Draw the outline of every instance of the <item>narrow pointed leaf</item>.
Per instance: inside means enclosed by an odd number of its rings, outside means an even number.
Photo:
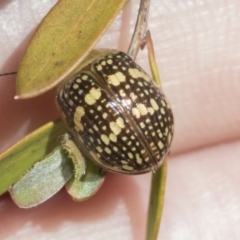
[[[0,186],[0,195],[7,191],[9,187],[17,181],[26,171],[32,167],[34,163],[42,159],[54,149],[59,145],[58,137],[67,131],[64,124],[61,120],[56,120],[58,121],[48,123],[43,126],[30,134],[24,138],[7,150],[0,155],[0,179],[1,177]]]
[[[67,76],[72,73],[75,68],[89,52],[109,26],[126,2],[126,0],[75,0],[60,0],[52,9],[44,19],[36,31],[27,49],[18,71],[17,80],[17,94],[19,98],[26,98],[38,95],[54,87]]]
[[[165,190],[166,183],[167,169],[167,159],[165,159],[161,167],[152,175],[151,188],[149,207],[148,212],[147,231],[147,235],[146,239],[149,240],[155,240],[157,239],[160,226],[161,219],[163,207]]]
[[[152,174],[151,189],[148,213],[147,227],[146,240],[157,240],[160,227],[161,220],[164,201],[165,189],[166,185],[167,169],[167,164],[168,158],[166,158],[163,163],[161,167],[154,173]],[[153,78],[156,84],[161,88],[161,83],[160,76],[158,70],[154,52],[153,42],[152,41],[150,32],[148,32],[146,38],[147,45],[148,49],[148,53],[149,61]]]
[[[24,176],[9,189],[9,191],[13,200],[19,207],[24,208],[30,208],[36,206],[52,197],[56,193],[59,191],[72,176],[74,172],[74,168],[71,160],[64,152],[61,147],[57,147],[50,155],[46,156],[43,160],[36,163],[34,165]]]

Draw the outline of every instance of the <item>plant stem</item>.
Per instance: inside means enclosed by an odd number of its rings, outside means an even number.
[[[148,17],[150,2],[150,0],[141,0],[138,16],[134,31],[131,41],[128,51],[128,55],[134,59],[136,58],[137,54],[139,49],[144,47],[146,43],[146,35],[148,31]]]

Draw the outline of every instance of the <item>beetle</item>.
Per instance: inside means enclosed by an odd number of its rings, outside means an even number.
[[[156,170],[161,164],[169,151],[173,136],[174,128],[174,120],[172,111],[169,103],[166,97],[162,91],[138,64],[135,63],[131,57],[124,53],[116,50],[111,50],[101,49],[92,51],[89,56],[77,69],[70,78],[63,82],[58,91],[57,101],[63,120],[65,121],[74,140],[81,152],[101,166],[109,171],[126,174],[138,174]]]

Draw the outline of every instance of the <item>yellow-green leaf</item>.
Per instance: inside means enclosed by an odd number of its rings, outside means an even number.
[[[164,201],[165,188],[166,184],[167,168],[167,159],[165,159],[162,165],[152,176],[151,189],[149,207],[148,211],[147,232],[146,240],[155,240],[157,239],[160,226],[161,219]]]
[[[7,191],[10,186],[20,179],[20,178],[26,171],[32,167],[34,163],[42,159],[54,149],[59,143],[58,139],[60,135],[67,131],[64,123],[60,120],[56,120],[58,121],[48,123],[43,126],[27,136],[14,145],[6,151],[0,155],[0,175],[1,179],[0,184],[0,195]]]
[[[147,231],[146,236],[146,240],[157,240],[161,221],[164,199],[166,183],[167,171],[167,161],[168,161],[167,157],[166,157],[162,165],[156,172],[152,174],[151,189],[149,205],[148,212]],[[152,41],[150,32],[148,32],[146,38],[147,45],[148,49],[148,53],[149,61],[153,78],[158,87],[161,88],[161,84],[160,75],[159,75],[155,57],[153,43]]]
[[[44,19],[36,31],[27,49],[18,71],[17,80],[17,94],[19,98],[26,98],[35,96],[47,91],[55,86],[67,76],[73,72],[76,66],[80,63],[93,47],[114,19],[126,2],[126,0],[60,0],[52,9]]]

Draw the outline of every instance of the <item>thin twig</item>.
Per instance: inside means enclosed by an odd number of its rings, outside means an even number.
[[[131,42],[128,51],[128,55],[134,59],[136,58],[137,54],[139,49],[144,47],[146,42],[146,36],[148,29],[148,17],[150,2],[150,0],[141,0],[138,16]]]

